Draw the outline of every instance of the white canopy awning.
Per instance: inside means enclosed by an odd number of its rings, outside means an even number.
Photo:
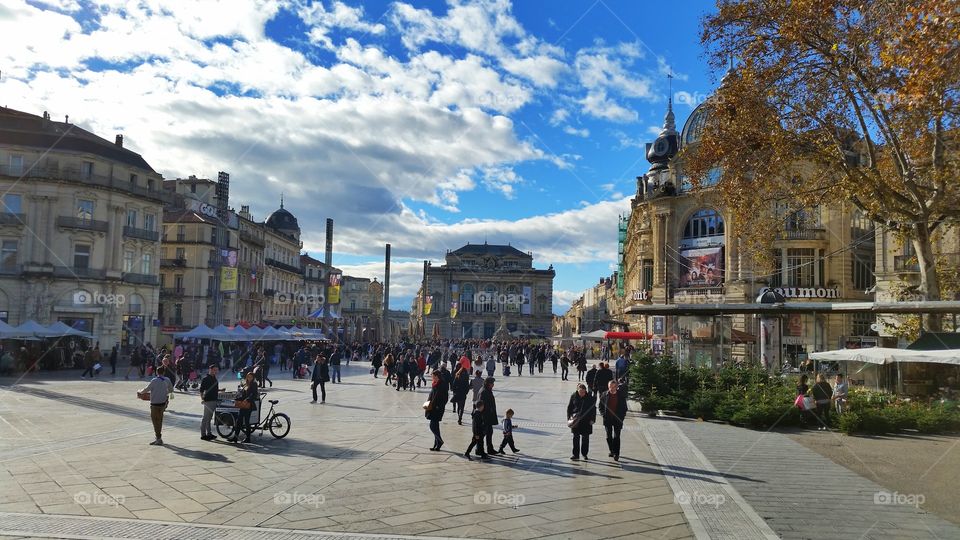
[[[92,334],[71,327],[62,322],[61,320],[47,327],[49,331],[56,334],[56,337],[69,336],[74,336],[88,338],[92,338]]]
[[[809,357],[816,361],[855,361],[881,365],[893,363],[912,363],[921,362],[960,365],[960,350],[954,349],[950,350],[928,351],[874,347],[873,348],[851,349],[843,349],[813,353]]]

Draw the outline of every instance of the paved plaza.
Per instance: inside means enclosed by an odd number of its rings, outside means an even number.
[[[153,437],[146,405],[134,397],[143,382],[104,377],[91,381],[58,373],[0,380],[0,536],[47,538],[351,538],[355,537],[554,538],[901,538],[960,538],[960,528],[908,504],[875,504],[874,496],[882,488],[781,435],[702,423],[642,418],[632,412],[623,433],[623,456],[618,464],[608,457],[600,423],[595,426],[589,463],[569,461],[571,437],[564,421],[566,403],[576,384],[552,375],[498,377],[495,391],[499,413],[514,408],[518,453],[498,456],[486,463],[461,457],[470,437],[468,414],[462,427],[448,408],[442,426],[445,445],[439,453],[428,451],[433,441],[421,409],[427,390],[399,392],[368,375],[368,364],[344,366],[344,384],[328,385],[327,404],[310,404],[309,385],[274,370],[270,398],[281,400],[277,409],[291,416],[293,427],[286,440],[257,435],[246,446],[199,440],[200,403],[196,394],[177,393],[166,415],[163,447],[148,446]],[[222,386],[232,388],[236,381],[225,377]]]

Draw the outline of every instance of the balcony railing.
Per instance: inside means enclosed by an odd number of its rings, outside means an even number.
[[[920,273],[920,266],[916,256],[914,255],[899,255],[894,257],[894,271],[900,273]]]
[[[161,259],[161,267],[184,267],[186,264],[186,259],[181,257],[177,258],[167,259]]]
[[[240,230],[239,236],[242,241],[254,244],[261,246],[265,246],[265,242],[263,238],[252,234],[246,231]]]
[[[149,274],[129,273],[122,273],[122,280],[129,283],[147,285],[157,285],[159,281],[158,276]]]
[[[301,268],[281,262],[271,258],[265,258],[264,260],[265,264],[272,266],[279,269],[298,274],[301,274]]]
[[[825,228],[809,227],[808,228],[787,230],[780,232],[780,238],[784,240],[826,240],[826,232]]]
[[[103,221],[81,218],[70,216],[58,216],[57,221],[57,225],[61,227],[100,232],[107,232],[109,227],[108,221]]]
[[[26,225],[26,215],[22,213],[14,213],[4,212],[0,214],[0,225]]]
[[[159,231],[156,231],[126,226],[123,229],[123,235],[129,237],[152,241],[159,241]]]
[[[185,290],[182,288],[160,288],[160,297],[181,297],[185,294]]]
[[[55,266],[53,273],[55,277],[94,279],[105,279],[106,273],[104,269],[59,266]]]
[[[165,320],[165,324],[168,326],[183,326],[183,318],[181,317],[169,317]]]
[[[132,184],[127,180],[94,174],[85,174],[77,167],[41,166],[37,165],[25,170],[12,170],[9,166],[0,164],[0,175],[13,176],[26,180],[38,178],[52,180],[77,182],[85,185],[115,189],[142,197],[152,199],[162,204],[171,204],[175,198],[173,193],[161,190],[152,190],[145,187]]]

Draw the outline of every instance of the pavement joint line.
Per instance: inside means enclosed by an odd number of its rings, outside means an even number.
[[[338,539],[347,540],[361,539],[406,540],[452,540],[452,537],[342,532],[243,526],[235,526],[122,518],[5,512],[0,512],[0,523],[4,523],[0,529],[0,536],[14,536],[81,539],[114,539],[123,540],[152,537],[135,535],[138,529],[148,529],[152,527],[197,529],[213,532],[235,531],[252,535],[259,539],[266,540],[293,538],[298,536],[328,540]],[[51,533],[33,528],[6,528],[12,520],[28,525],[32,523],[56,526],[62,526],[72,521],[81,524],[95,524],[120,529],[124,534],[120,536],[90,535],[73,535],[60,532]],[[173,536],[169,538],[192,538],[195,536]],[[245,536],[230,536],[242,540]]]
[[[672,421],[660,419],[638,419],[647,442],[657,461],[665,468],[664,475],[676,496],[696,497],[700,494],[720,490],[732,501],[733,508],[729,508],[731,501],[723,500],[724,512],[719,511],[719,503],[711,511],[708,504],[700,504],[692,500],[680,505],[696,538],[707,540],[720,536],[724,537],[776,539],[780,538],[719,472],[695,445]],[[685,469],[698,469],[708,473],[717,473],[719,485],[712,485],[701,479],[686,478],[682,480],[672,472],[671,466],[681,466]],[[727,519],[715,519],[720,515],[730,519],[734,514],[741,514],[731,520],[736,530],[728,531],[716,531],[716,524],[726,525]]]

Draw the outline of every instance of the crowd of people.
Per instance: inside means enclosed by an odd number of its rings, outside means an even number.
[[[224,349],[181,344],[170,350],[163,348],[155,352],[146,346],[137,355],[137,363],[131,358],[131,369],[144,367],[142,373],[153,377],[138,394],[149,402],[156,437],[152,445],[162,445],[163,412],[175,390],[198,390],[203,409],[200,438],[206,441],[218,439],[211,427],[214,414],[221,401],[221,372],[233,372],[241,383],[233,398],[236,414],[231,442],[248,442],[253,429],[249,418],[259,407],[261,389],[273,384],[269,377],[271,365],[276,364],[281,372],[289,371],[293,379],[309,379],[313,403],[327,403],[326,383],[341,384],[341,365],[362,360],[370,363],[369,375],[398,392],[411,392],[429,386],[429,394],[422,406],[434,440],[430,451],[438,451],[445,445],[439,427],[449,403],[461,426],[470,396],[469,420],[473,436],[464,456],[470,460],[473,452],[482,460],[503,453],[506,447],[519,453],[514,437],[513,409],[509,409],[500,417],[494,392],[496,371],[509,378],[515,369],[519,377],[526,367],[528,376],[542,374],[548,361],[555,375],[560,367],[561,380],[567,380],[569,365],[577,366],[580,381],[567,406],[566,418],[573,437],[572,460],[588,460],[590,435],[599,412],[605,431],[610,456],[619,461],[621,431],[626,411],[626,383],[629,348],[624,347],[612,369],[609,362],[601,362],[587,371],[584,350],[575,347],[568,349],[523,340],[501,343],[479,340],[434,341],[416,343],[340,344],[324,342],[230,344]],[[498,447],[494,443],[494,431],[498,425],[503,435]],[[196,371],[205,363],[208,371],[201,380]]]

